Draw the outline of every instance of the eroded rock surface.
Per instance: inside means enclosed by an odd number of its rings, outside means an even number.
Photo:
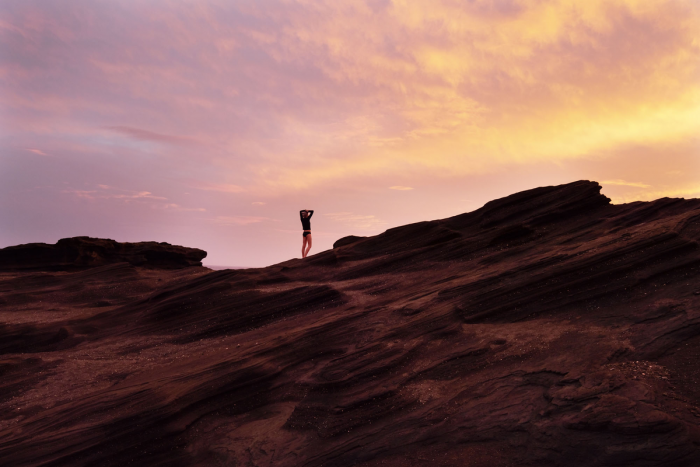
[[[477,211],[447,219],[399,227],[374,237],[352,239],[317,255],[259,269],[213,271],[198,267],[176,270],[147,269],[126,263],[73,272],[3,273],[0,283],[0,458],[9,465],[75,465],[432,466],[700,466],[700,246],[700,200],[665,199],[612,206],[595,182],[583,182],[535,189],[488,203]]]

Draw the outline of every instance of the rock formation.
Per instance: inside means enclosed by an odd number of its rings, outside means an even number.
[[[391,229],[378,236],[338,241],[334,249],[260,269],[212,271],[202,268],[156,270],[120,263],[75,272],[0,273],[0,457],[7,465],[81,465],[424,466],[700,466],[700,262],[700,200],[666,199],[612,206],[595,182],[581,181],[562,186],[538,188],[493,201],[473,213]]]
[[[207,252],[194,248],[188,248],[161,242],[120,243],[110,239],[84,237],[62,238],[54,245],[43,243],[31,243],[0,249],[0,271],[37,270],[73,270],[122,262],[127,262],[133,265],[164,268],[177,268],[202,265],[201,260],[206,257]]]

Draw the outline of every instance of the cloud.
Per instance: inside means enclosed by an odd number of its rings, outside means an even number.
[[[392,186],[388,189],[403,191],[413,190],[413,188],[412,187],[404,186]]]
[[[157,196],[148,191],[139,191],[139,192],[111,187],[107,185],[99,184],[101,185],[96,185],[103,191],[91,190],[79,190],[71,188],[62,190],[63,193],[70,193],[82,198],[93,199],[120,199],[128,202],[132,200],[167,200],[167,198],[162,196]]]
[[[26,150],[35,154],[37,154],[43,156],[49,156],[49,155],[42,151],[38,149],[26,149]]]
[[[212,191],[226,193],[239,193],[244,192],[247,190],[239,185],[232,184],[211,183],[207,182],[192,181],[188,184],[193,188],[205,191]]]
[[[387,224],[386,222],[373,215],[367,215],[355,214],[351,212],[336,212],[323,214],[333,221],[341,223],[353,228],[361,230],[375,230]]]
[[[97,191],[84,190],[79,190],[70,188],[60,191],[63,193],[72,194],[78,197],[79,198],[90,199],[94,199],[96,198],[95,193],[97,193]]]
[[[611,199],[614,204],[619,204],[628,203],[636,201],[653,201],[662,198],[682,198],[689,199],[700,198],[700,184],[677,187],[669,187],[665,189],[652,191],[648,190],[634,193],[611,196]]]
[[[147,141],[164,143],[181,145],[182,144],[198,144],[197,140],[191,137],[170,135],[158,133],[142,129],[123,126],[106,126],[105,128],[119,133],[141,141]]]
[[[215,224],[224,225],[246,225],[258,223],[269,220],[272,220],[266,217],[250,216],[218,216],[212,220]]]
[[[274,191],[278,194],[321,186],[330,186],[371,175],[389,180],[396,169],[439,177],[458,177],[498,170],[508,165],[568,161],[634,142],[662,144],[696,135],[700,94],[697,73],[695,32],[700,26],[700,6],[694,1],[592,0],[575,5],[568,0],[537,2],[508,0],[461,2],[443,0],[387,3],[381,6],[348,0],[329,2],[291,2],[274,0],[265,8],[245,3],[208,0],[194,4],[176,3],[165,8],[153,4],[125,5],[118,13],[99,5],[90,6],[90,18],[75,29],[75,9],[48,6],[29,0],[7,8],[7,26],[0,29],[9,51],[2,68],[9,92],[7,106],[18,117],[12,127],[50,134],[70,128],[72,138],[110,147],[116,143],[95,137],[94,128],[105,128],[135,140],[165,143],[167,147],[150,149],[153,157],[173,157],[180,167],[210,169],[219,179],[246,180],[245,186],[215,183],[199,189],[226,193]],[[47,43],[42,39],[48,34],[63,39]],[[206,141],[206,151],[194,150]],[[51,86],[43,85],[51,72]]]
[[[206,212],[206,208],[195,208],[182,206],[176,203],[166,202],[168,198],[161,196],[157,196],[148,191],[133,191],[116,188],[108,185],[101,184],[96,186],[101,190],[79,190],[71,188],[62,190],[62,193],[71,194],[79,198],[93,200],[120,200],[129,203],[136,201],[146,204],[154,209],[159,209],[172,212]]]
[[[207,210],[204,208],[191,208],[183,207],[177,204],[171,203],[163,205],[163,208],[168,210],[182,212],[188,212],[192,211],[197,212],[204,212]]]
[[[616,180],[612,180],[600,181],[601,185],[611,185],[626,186],[642,188],[648,188],[652,186],[650,185],[638,182],[628,182],[624,180],[618,179]]]
[[[103,196],[106,198],[111,198],[128,200],[139,199],[148,199],[163,200],[167,200],[167,197],[157,196],[154,195],[150,192],[146,191],[142,191],[137,193],[131,194],[113,194]]]

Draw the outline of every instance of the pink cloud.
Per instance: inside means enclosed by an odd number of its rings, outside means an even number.
[[[110,198],[130,200],[135,199],[148,199],[163,200],[167,200],[167,197],[156,196],[151,193],[147,191],[144,191],[133,194],[118,194],[106,195],[105,198]]]
[[[37,154],[43,156],[49,156],[49,155],[42,151],[38,149],[26,149],[26,150],[35,154]]]
[[[191,181],[187,184],[193,188],[205,191],[212,191],[224,193],[240,193],[246,191],[243,187],[237,185],[231,184],[214,183],[197,181]]]
[[[345,225],[351,228],[364,231],[369,230],[375,230],[384,226],[388,223],[375,215],[365,214],[358,214],[351,212],[332,212],[330,213],[325,213],[324,215],[334,221]]]
[[[103,190],[99,192],[95,190],[79,190],[71,188],[61,191],[64,193],[68,193],[73,194],[79,197],[91,199],[118,199],[126,201],[137,200],[167,200],[168,198],[161,196],[157,196],[148,191],[141,191],[137,192],[115,188],[105,185],[96,185]],[[107,192],[107,190],[111,190],[112,192]]]
[[[63,193],[72,194],[78,197],[79,198],[90,199],[94,199],[96,198],[95,193],[97,193],[96,191],[86,190],[80,190],[74,189],[70,188],[72,189],[67,189],[60,191]]]
[[[128,136],[138,140],[149,141],[173,144],[198,144],[197,140],[191,137],[170,135],[163,134],[141,129],[124,126],[107,126],[106,128]]]
[[[167,204],[166,204],[162,207],[165,209],[172,210],[180,212],[204,212],[207,210],[204,208],[189,208],[181,206],[177,204],[171,203]]]
[[[269,220],[272,220],[266,217],[252,216],[218,216],[213,220],[215,224],[226,225],[246,225],[258,223]]]

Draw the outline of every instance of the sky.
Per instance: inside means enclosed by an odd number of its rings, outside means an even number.
[[[206,264],[257,268],[301,256],[300,209],[314,209],[312,254],[331,248],[334,241],[346,235],[376,235],[392,227],[470,212],[491,200],[523,190],[586,179],[598,181],[615,204],[666,197],[700,198],[700,1],[687,0],[1,0],[0,5],[0,247],[84,235],[126,242],[161,241],[207,250]]]

